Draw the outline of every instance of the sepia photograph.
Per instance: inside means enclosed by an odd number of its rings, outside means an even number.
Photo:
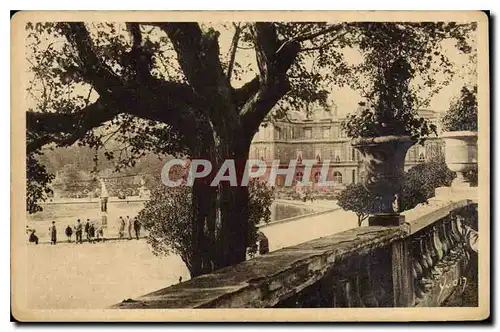
[[[478,11],[414,11],[234,12],[20,11],[11,18],[11,144],[12,148],[11,259],[11,311],[17,321],[167,321],[441,321],[484,320],[490,316],[490,140],[488,15]]]

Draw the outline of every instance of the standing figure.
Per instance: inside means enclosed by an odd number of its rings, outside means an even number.
[[[120,216],[119,219],[120,226],[119,227],[119,238],[123,238],[124,234],[125,226],[125,222],[122,216]]]
[[[93,223],[92,222],[89,228],[88,238],[90,243],[94,243],[95,229],[95,227]]]
[[[139,240],[141,224],[137,217],[133,220],[134,231],[135,230],[136,239]]]
[[[90,236],[89,232],[90,228],[90,221],[88,218],[87,221],[85,225],[84,230],[85,231],[87,240],[90,242]]]
[[[129,216],[126,217],[127,225],[128,237],[130,241],[132,238],[132,221]]]
[[[77,224],[75,228],[76,243],[82,243],[82,225],[80,219],[78,219],[77,222]]]
[[[51,237],[51,244],[54,245],[56,244],[57,240],[57,232],[55,224],[55,221],[52,221],[52,225],[49,229]]]
[[[269,253],[269,241],[268,239],[263,232],[259,231],[256,232],[258,232],[257,239],[258,237],[258,242],[259,254],[262,255]]]
[[[68,243],[72,242],[71,241],[71,238],[73,231],[72,229],[68,224],[67,227],[65,231],[66,237],[67,235]]]
[[[101,226],[99,222],[96,222],[95,227],[95,239],[98,243],[99,242],[101,233]]]
[[[101,201],[101,212],[107,212],[107,204],[109,195],[108,194],[104,180],[104,179],[101,178],[100,180],[101,186],[101,191],[100,195]]]

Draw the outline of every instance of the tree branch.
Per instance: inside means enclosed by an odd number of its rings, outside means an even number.
[[[256,23],[253,28],[255,48],[258,66],[260,73],[258,78],[259,86],[251,82],[245,87],[247,94],[257,88],[259,89],[250,96],[240,112],[240,118],[243,125],[244,129],[248,134],[253,135],[258,129],[262,121],[272,108],[289,90],[289,82],[286,73],[295,60],[301,45],[297,42],[288,42],[280,46],[275,27],[272,23]]]
[[[307,40],[311,40],[322,35],[335,31],[339,31],[343,28],[341,23],[340,25],[333,25],[327,28],[320,30],[316,32],[307,33],[294,37],[289,41],[302,42],[303,42]]]
[[[77,50],[79,59],[82,65],[79,69],[80,74],[91,83],[100,95],[104,95],[111,92],[114,87],[121,87],[121,82],[120,77],[113,73],[110,67],[109,67],[101,61],[95,52],[91,38],[89,33],[83,22],[63,23],[63,32],[69,42],[75,46]]]
[[[190,85],[198,97],[203,100],[203,107],[198,108],[206,113],[216,132],[220,135],[226,135],[234,130],[228,128],[238,126],[237,112],[233,102],[233,90],[223,70],[219,57],[219,48],[218,39],[219,33],[213,30],[203,33],[201,29],[197,23],[156,23],[160,28],[166,32],[173,45],[177,55],[178,61],[183,72]]]
[[[232,41],[230,49],[230,59],[228,65],[227,72],[227,76],[229,83],[231,80],[231,78],[235,60],[236,54],[238,47],[239,38],[241,33],[242,29],[238,23],[238,25],[234,24],[235,30]]]
[[[109,109],[99,97],[95,102],[89,105],[79,112],[73,113],[62,113],[36,112],[30,111],[26,112],[26,122],[28,134],[27,145],[27,153],[33,152],[45,145],[51,143],[56,143],[62,145],[71,145],[86,134],[90,130],[101,125],[107,121],[112,120],[118,113]]]
[[[322,49],[331,45],[340,38],[348,33],[348,31],[344,31],[343,33],[338,34],[329,41],[326,43],[313,47],[305,48],[301,48],[300,52],[313,51]]]

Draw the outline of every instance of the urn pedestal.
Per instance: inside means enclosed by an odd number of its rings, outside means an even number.
[[[444,132],[441,135],[445,143],[445,161],[447,166],[451,171],[455,172],[457,176],[453,181],[450,187],[440,187],[435,189],[435,199],[442,199],[477,198],[478,193],[477,188],[471,187],[469,182],[464,175],[469,171],[477,168],[477,132],[465,131],[456,131],[454,132]]]
[[[457,176],[452,183],[452,187],[462,187],[464,186],[469,187],[470,185],[464,176],[469,171],[477,167],[477,132],[465,131],[458,131],[454,132],[445,132],[440,136],[444,139],[445,145],[445,160],[449,169],[457,174]]]
[[[404,216],[400,215],[395,206],[397,203],[397,195],[401,190],[404,179],[404,165],[406,153],[411,146],[415,144],[414,140],[407,136],[383,136],[374,138],[363,138],[355,139],[352,143],[353,147],[360,151],[366,172],[366,176],[363,185],[367,191],[381,197],[380,213],[375,214],[369,218],[369,226],[396,226],[404,223]]]

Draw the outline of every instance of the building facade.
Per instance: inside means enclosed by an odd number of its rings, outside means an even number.
[[[365,174],[360,153],[351,146],[351,139],[347,137],[341,128],[342,119],[331,112],[315,112],[315,117],[306,117],[298,113],[292,114],[290,119],[286,121],[278,121],[261,127],[258,133],[254,136],[250,150],[250,159],[258,159],[266,162],[268,169],[262,177],[266,180],[270,174],[273,160],[279,160],[279,167],[284,169],[288,168],[290,161],[294,159],[297,163],[292,185],[300,188],[305,172],[304,160],[314,160],[311,173],[309,178],[311,187],[322,190],[321,186],[315,185],[323,175],[322,170],[327,171],[326,180],[334,183],[333,189],[342,189],[348,184],[361,182]],[[406,156],[405,170],[431,159],[443,152],[443,145],[440,139],[430,137],[423,146],[417,144],[411,147]],[[431,123],[435,124],[439,128],[439,114],[430,110],[423,110],[418,112]],[[285,185],[285,175],[277,175],[275,185],[279,187]],[[322,189],[331,190],[331,187]]]

